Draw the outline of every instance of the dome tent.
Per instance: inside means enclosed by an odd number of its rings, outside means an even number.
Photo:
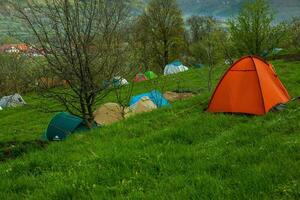
[[[147,73],[146,71],[144,75],[148,78],[146,79],[150,80],[154,79],[158,77],[153,71],[147,71]]]
[[[155,90],[152,91],[148,93],[144,93],[133,97],[132,98],[130,102],[130,106],[132,106],[138,102],[144,97],[149,97],[149,98],[158,108],[171,105],[169,103],[163,96],[159,91]]]
[[[184,66],[180,61],[177,60],[165,66],[164,73],[164,75],[174,74],[186,71],[188,70],[188,67]]]
[[[117,76],[113,78],[113,85],[116,87],[120,86],[127,85],[129,84],[127,80],[119,76]]]
[[[157,105],[147,96],[143,96],[141,99],[134,104],[129,107],[125,117],[127,118],[139,113],[150,112],[156,109],[157,109]]]
[[[87,126],[85,124],[83,119],[72,115],[68,113],[64,112],[61,112],[54,116],[50,122],[43,138],[50,141],[59,141],[64,139],[71,134],[76,133],[74,132],[79,132],[88,130]]]
[[[21,95],[16,93],[16,94],[8,96],[6,96],[2,97],[0,101],[0,105],[2,108],[9,107],[13,107],[22,106],[26,104],[26,103],[22,97]]]
[[[94,118],[95,122],[99,125],[109,125],[115,122],[119,121],[123,119],[122,112],[122,108],[119,104],[115,103],[106,103],[102,105],[94,112]]]
[[[220,81],[211,98],[208,108],[209,113],[210,112],[241,113],[257,115],[263,115],[269,112],[274,107],[280,104],[287,103],[291,98],[275,72],[271,64],[256,56],[246,56],[234,63],[228,70]]]
[[[136,75],[134,81],[135,82],[142,82],[148,80],[146,76],[144,74],[140,73]]]
[[[198,63],[193,66],[196,68],[201,68],[205,67],[205,65],[201,63]]]

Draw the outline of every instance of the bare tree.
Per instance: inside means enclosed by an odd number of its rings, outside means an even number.
[[[204,43],[205,47],[204,48],[206,53],[206,57],[208,66],[208,86],[208,90],[211,91],[212,87],[212,78],[214,66],[216,61],[214,57],[215,50],[213,41],[212,43],[212,38],[210,35]]]
[[[66,80],[70,89],[52,90],[47,89],[45,93],[47,97],[52,98],[65,107],[67,111],[75,115],[80,116],[85,120],[87,126],[91,128],[94,120],[93,111],[95,104],[109,93],[109,89],[103,84],[105,80],[111,80],[114,74],[118,73],[120,67],[124,65],[122,57],[122,53],[126,47],[122,30],[129,13],[129,5],[127,1],[117,0],[91,0],[87,1],[77,0],[46,0],[42,1],[32,0],[26,0],[26,6],[24,7],[11,0],[11,6],[17,14],[17,16],[27,27],[28,32],[35,36],[35,41],[26,41],[41,51],[42,51],[47,62],[47,70],[56,77],[61,80]]]
[[[131,98],[132,98],[135,85],[135,81],[129,82],[126,80],[134,80],[134,78],[137,72],[138,72],[138,67],[134,67],[129,70],[126,70],[121,72],[114,77],[112,81],[113,92],[115,96],[115,101],[120,105],[122,118],[123,116],[124,120],[127,113],[127,109],[129,105]],[[137,65],[136,60],[131,57],[135,55],[132,55],[132,51],[129,50],[127,54],[130,60],[129,62],[131,66],[135,66]]]
[[[116,102],[120,105],[121,109],[121,114],[124,120],[126,115],[126,110],[129,105],[129,103],[133,95],[134,83],[134,82],[132,83],[127,85],[123,85],[118,83],[119,84],[114,84],[114,91]]]
[[[224,58],[224,53],[222,49],[222,41],[224,37],[224,33],[223,32],[219,30],[215,30],[215,31],[210,33],[206,38],[202,44],[201,44],[203,49],[205,53],[204,59],[208,65],[208,90],[211,91],[212,89],[212,83],[213,73],[217,63],[222,59],[220,58]]]
[[[211,17],[193,17],[189,19],[189,23],[191,27],[192,36],[192,40],[193,44],[191,46],[191,51],[197,62],[205,63],[208,67],[208,83],[207,87],[210,92],[212,88],[212,81],[213,73],[215,66],[220,60],[226,52],[222,49],[225,44],[222,40],[226,37],[225,33],[220,27],[217,20]]]

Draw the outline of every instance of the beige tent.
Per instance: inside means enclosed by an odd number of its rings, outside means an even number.
[[[179,93],[167,91],[167,92],[164,93],[164,98],[166,98],[170,103],[171,101],[171,103],[176,101],[179,100],[187,99],[188,98],[193,97],[193,94],[191,93]]]
[[[94,112],[94,119],[97,124],[102,125],[109,125],[115,122],[119,121],[123,119],[122,114],[122,109],[120,105],[116,103],[107,103],[103,105]]]
[[[94,118],[95,122],[99,125],[109,125],[115,122],[117,122],[123,119],[124,119],[122,113],[122,108],[119,104],[115,103],[107,103],[105,104],[104,104],[94,112]],[[157,107],[149,97],[145,96],[146,97],[141,98],[138,102],[124,110],[125,114],[125,118],[127,118],[139,113],[147,112],[151,112],[152,110],[157,109]]]
[[[146,112],[150,112],[154,110],[155,109],[157,109],[157,105],[154,104],[149,97],[145,96],[146,97],[143,97],[136,103],[128,108],[128,110],[126,116],[125,116],[126,118],[136,114]]]

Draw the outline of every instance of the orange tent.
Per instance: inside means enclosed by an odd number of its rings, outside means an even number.
[[[142,82],[148,80],[146,76],[144,74],[140,73],[136,75],[134,81],[135,82]]]
[[[225,74],[219,83],[210,101],[208,108],[209,112],[241,113],[257,115],[263,115],[267,113],[275,106],[281,103],[287,103],[291,98],[276,74],[271,64],[256,56],[246,56],[234,63]]]

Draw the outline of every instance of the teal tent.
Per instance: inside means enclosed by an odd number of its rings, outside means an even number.
[[[132,97],[131,101],[130,102],[130,106],[134,105],[135,104],[141,99],[146,96],[147,98],[148,96],[155,105],[159,108],[167,106],[170,106],[169,102],[168,102],[160,92],[156,90],[154,90],[148,93],[139,94],[139,95]]]
[[[206,65],[199,63],[197,64],[195,64],[194,67],[197,68],[202,68]]]
[[[275,48],[272,50],[272,54],[278,54],[282,51],[284,50],[281,48]]]
[[[88,130],[82,118],[77,117],[65,112],[61,112],[54,116],[50,123],[49,123],[48,127],[44,136],[44,139],[51,141],[59,141],[64,139],[71,134],[77,132]]]

